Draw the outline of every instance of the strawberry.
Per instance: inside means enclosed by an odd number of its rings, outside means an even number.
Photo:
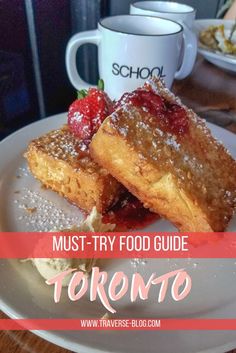
[[[103,90],[104,86],[102,80],[99,80],[98,88],[90,88],[88,91],[84,90],[78,92],[78,98],[70,105],[68,113],[68,124],[71,131],[74,135],[83,140],[91,140],[92,137],[96,132],[102,123],[105,118],[112,113],[113,109],[113,104],[109,97]]]

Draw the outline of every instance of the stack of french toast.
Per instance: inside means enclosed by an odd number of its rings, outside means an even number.
[[[236,163],[227,150],[211,134],[204,121],[170,92],[158,78],[151,78],[144,85],[133,92],[124,94],[121,98],[101,121],[91,133],[83,138],[82,130],[76,135],[68,124],[30,142],[25,154],[32,174],[46,186],[57,192],[82,209],[90,212],[95,205],[99,213],[104,213],[119,200],[120,196],[126,189],[139,199],[145,207],[167,219],[182,232],[219,232],[224,231],[233,215],[236,203]],[[85,119],[81,113],[73,116],[78,124]]]

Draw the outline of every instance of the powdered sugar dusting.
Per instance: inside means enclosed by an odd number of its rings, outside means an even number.
[[[180,149],[180,145],[181,144],[177,143],[175,136],[173,136],[169,135],[166,140],[166,144],[170,146],[176,150],[177,151],[181,150]]]
[[[83,114],[79,113],[81,112],[76,111],[76,113],[75,111],[71,117],[71,122],[72,124],[76,122],[78,123],[81,122],[83,118]]]
[[[147,264],[147,260],[142,258],[133,258],[135,259],[131,259],[130,262],[131,266],[133,267],[136,272],[138,272],[139,269]]]
[[[38,151],[44,152],[47,156],[51,156],[55,159],[64,161],[77,171],[81,169],[86,170],[90,173],[96,172],[99,173],[104,173],[104,170],[98,165],[94,162],[90,156],[88,145],[86,142],[75,137],[70,131],[67,126],[60,129],[52,131],[45,135],[31,142],[30,148],[34,148]]]
[[[37,232],[49,231],[53,229],[57,229],[58,230],[72,227],[74,225],[79,225],[81,222],[81,215],[75,216],[70,215],[69,209],[68,212],[66,212],[59,208],[51,201],[42,196],[39,192],[30,190],[30,189],[24,187],[18,198],[14,200],[14,202],[21,212],[20,216],[18,216],[18,221],[23,222],[27,227],[31,231],[39,231]]]

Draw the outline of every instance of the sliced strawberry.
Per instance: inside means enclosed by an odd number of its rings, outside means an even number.
[[[105,92],[100,89],[95,88],[91,88],[87,91],[80,91],[78,99],[74,101],[71,105],[69,109],[68,116],[68,124],[73,134],[79,138],[83,140],[90,140],[94,134],[98,129],[105,118],[112,113],[113,109],[113,103]]]
[[[78,100],[78,99],[73,102],[69,108],[68,117],[68,124],[72,133],[76,136],[84,140],[85,139],[90,139],[91,135],[91,127],[90,110],[90,106],[89,102],[87,98],[83,98],[82,100]]]
[[[90,88],[88,93],[88,97],[90,98],[91,109],[91,113],[92,121],[91,119],[92,129],[92,135],[97,132],[98,129],[106,117],[112,113],[113,109],[113,104],[112,102],[105,92],[92,88]]]

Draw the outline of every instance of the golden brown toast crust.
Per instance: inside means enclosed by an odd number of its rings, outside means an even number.
[[[29,145],[25,155],[28,161],[29,168],[34,176],[39,180],[48,188],[50,188],[66,198],[70,201],[84,210],[90,212],[95,205],[97,210],[102,213],[118,199],[122,188],[120,184],[103,168],[99,166],[91,159],[90,154],[86,146],[72,135],[66,126],[61,129],[55,130],[39,138],[32,141]]]
[[[172,103],[177,103],[185,109],[189,125],[189,131],[181,137],[163,129],[158,118],[154,116],[141,107],[137,107],[131,104],[124,104],[105,120],[100,128],[93,138],[90,148],[92,157],[143,202],[145,206],[167,218],[182,231],[224,231],[232,216],[236,202],[236,163],[223,146],[213,138],[204,121],[191,110],[182,105],[180,101],[157,79],[151,79],[144,88],[160,95]]]

